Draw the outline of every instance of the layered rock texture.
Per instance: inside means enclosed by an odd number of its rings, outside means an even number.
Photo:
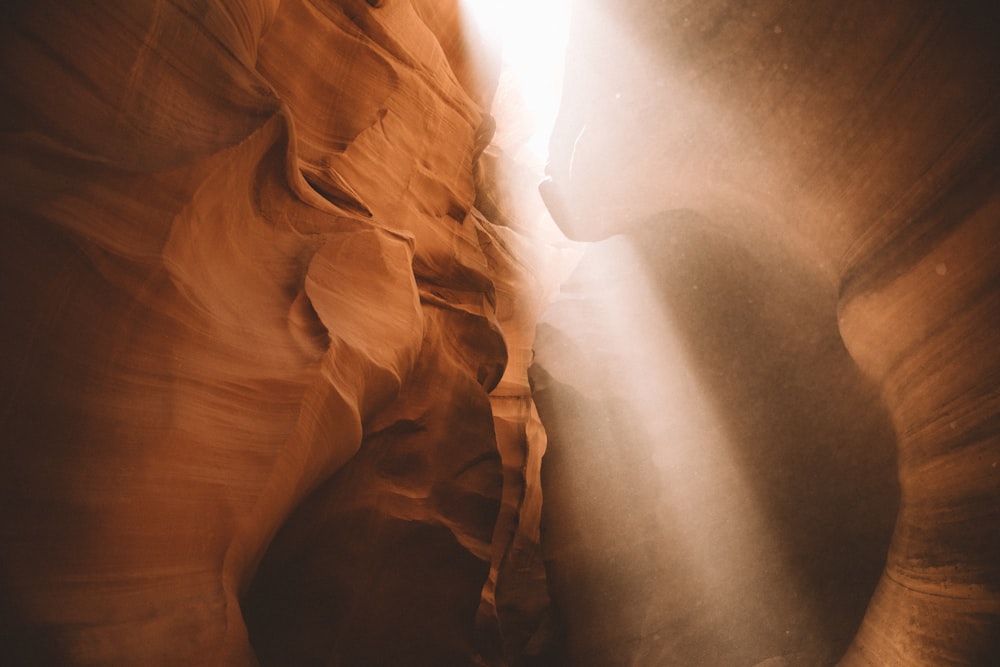
[[[492,140],[491,106],[499,75],[498,41],[465,18],[458,0],[109,0],[93,3],[7,2],[0,11],[2,119],[0,334],[0,663],[16,665],[898,665],[988,665],[1000,662],[1000,354],[995,343],[1000,317],[1000,55],[991,3],[575,1],[562,109],[552,141],[544,201],[569,238],[591,244],[557,297],[565,250],[545,243],[524,218],[539,208],[508,189],[527,180]]]
[[[168,3],[123,1],[90,4],[32,3],[6,9],[3,30],[4,161],[3,290],[3,658],[4,664],[468,664],[546,650],[544,638],[530,643],[548,607],[541,561],[521,544],[537,545],[539,449],[529,447],[535,418],[525,375],[539,299],[526,266],[534,251],[475,212],[475,163],[493,133],[487,109],[496,74],[491,58],[469,59],[456,5],[451,3],[279,2]]]

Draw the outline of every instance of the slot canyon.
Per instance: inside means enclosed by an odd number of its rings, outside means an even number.
[[[992,0],[551,0],[532,3],[458,0],[9,0],[0,5],[2,120],[0,262],[0,665],[476,667],[990,667],[1000,664],[1000,9]],[[544,93],[549,112],[530,111]]]

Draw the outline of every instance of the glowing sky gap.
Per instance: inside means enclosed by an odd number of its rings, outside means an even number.
[[[469,18],[490,31],[499,31],[503,41],[501,85],[498,93],[500,106],[506,96],[516,100],[519,112],[531,129],[524,146],[535,160],[544,163],[550,134],[559,108],[569,23],[569,0],[463,0]]]

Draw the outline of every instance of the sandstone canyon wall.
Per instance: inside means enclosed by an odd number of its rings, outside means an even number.
[[[525,376],[536,309],[527,245],[475,212],[475,163],[493,133],[487,106],[496,78],[495,53],[471,60],[455,3],[393,2],[127,2],[21,3],[4,9],[3,293],[2,660],[5,664],[466,664],[546,651],[544,636],[527,649],[548,606],[541,563],[522,543],[537,544],[538,502],[524,487],[538,469],[541,452],[528,446],[535,420]],[[510,596],[508,578],[526,593]]]
[[[58,3],[53,0],[4,4],[0,65],[3,106],[0,378],[0,663],[18,665],[821,665],[991,665],[1000,658],[1000,478],[997,427],[1000,84],[995,15],[987,3],[575,2],[562,113],[553,137],[545,201],[569,237],[595,243],[553,301],[558,250],[537,239],[497,180],[504,147],[490,146],[498,44],[464,20],[457,0],[298,0]]]
[[[1000,440],[997,432],[1000,214],[1000,57],[996,3],[862,2],[581,2],[576,3],[563,99],[542,191],[557,221],[570,237],[591,241],[621,235],[583,265],[568,300],[547,315],[539,332],[536,398],[550,435],[547,525],[542,541],[551,557],[553,595],[575,604],[569,624],[588,634],[569,638],[570,655],[601,665],[626,652],[625,664],[830,664],[842,654],[843,665],[989,665],[1000,661]],[[618,482],[594,495],[618,503],[613,514],[626,515],[595,544],[565,532],[557,514],[571,504],[559,483],[600,478],[579,447],[611,462],[598,443],[622,442],[636,465],[619,467]],[[661,406],[642,432],[623,437],[622,410],[612,413],[600,435],[565,420],[567,410],[599,424],[593,406],[613,400],[639,406],[651,390],[689,407],[699,391],[713,420]],[[885,423],[865,383],[874,383],[895,433],[900,505],[882,572],[863,617],[847,589],[862,590],[886,533],[891,481],[885,475]],[[640,307],[627,325],[611,322],[588,332],[572,322],[623,300],[617,283],[646,284],[639,303],[660,305],[662,315]],[[835,312],[839,336],[864,379],[853,380],[835,353],[823,355]],[[608,613],[573,589],[579,574],[615,610]],[[663,360],[690,370],[692,379],[653,380]],[[636,370],[622,381],[605,369],[630,360]],[[794,301],[805,295],[827,314],[815,318]],[[777,384],[800,385],[767,408]],[[599,391],[582,391],[579,378],[606,379]],[[705,557],[731,563],[704,586],[717,565],[696,562]],[[696,480],[702,469],[731,480],[723,484]],[[611,271],[599,267],[614,253],[627,258]],[[764,529],[724,524],[735,515]],[[796,413],[812,424],[794,437]],[[648,332],[669,343],[642,347]],[[649,581],[672,589],[672,594],[649,592]],[[702,308],[715,310],[718,322],[709,326]],[[624,582],[631,592],[614,599]]]

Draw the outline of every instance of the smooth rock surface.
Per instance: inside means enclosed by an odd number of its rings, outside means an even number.
[[[1000,662],[1000,436],[996,416],[1000,387],[998,251],[1000,247],[1000,54],[996,3],[864,2],[670,2],[581,0],[575,6],[563,106],[551,146],[550,181],[541,187],[556,220],[571,238],[597,240],[652,224],[671,229],[672,212],[688,210],[757,253],[780,246],[811,273],[825,276],[843,343],[861,372],[876,384],[895,431],[901,503],[883,573],[842,665],[985,665]],[[604,643],[642,650],[657,643],[633,618],[603,627]],[[626,535],[634,544],[678,545],[635,525]],[[862,461],[869,453],[864,439],[846,450],[847,460]],[[552,443],[559,441],[562,424],[542,411]],[[570,655],[586,653],[589,639],[570,637]],[[636,489],[626,473],[609,494]],[[696,664],[685,660],[653,659],[629,664]],[[846,406],[859,397],[832,392],[828,398]],[[720,341],[724,349],[739,349],[742,337]],[[593,553],[583,546],[572,557],[582,561]]]

